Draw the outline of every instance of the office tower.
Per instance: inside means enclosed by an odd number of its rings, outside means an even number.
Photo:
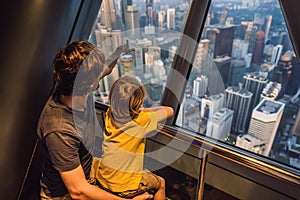
[[[159,28],[163,28],[164,27],[165,19],[165,11],[159,11],[158,14],[158,26]]]
[[[145,0],[146,6],[146,13],[147,21],[147,25],[153,25],[154,10],[153,7],[153,0]]]
[[[243,76],[246,72],[246,61],[242,58],[235,58],[231,60],[231,65],[230,70],[231,68],[230,75],[231,79],[230,77],[229,85],[234,86],[232,85],[237,85],[242,82],[243,82]]]
[[[206,38],[210,40],[211,42],[212,49],[214,53],[213,58],[228,56],[231,56],[232,54],[233,42],[234,36],[235,26],[225,26],[215,25],[217,26],[213,26],[207,27],[206,32]]]
[[[245,59],[246,64],[246,68],[250,68],[251,64],[251,62],[253,54],[252,53],[248,53],[245,57],[244,59]]]
[[[255,108],[252,113],[249,129],[249,134],[251,134],[262,140],[265,144],[265,150],[262,155],[269,156],[279,124],[284,110],[285,104],[284,104],[280,102],[263,99]]]
[[[227,56],[223,57],[220,57],[213,59],[214,63],[215,63],[220,73],[222,79],[225,86],[229,85],[230,79],[230,74],[231,68],[230,70],[231,57]]]
[[[278,67],[276,72],[274,76],[274,80],[282,85],[282,90],[283,94],[285,94],[287,89],[287,87],[289,83],[290,78],[292,74],[292,67],[293,69],[292,63],[292,59],[290,55],[286,54],[283,54],[278,62]]]
[[[247,119],[249,112],[251,112],[250,107],[251,99],[253,95],[252,93],[247,90],[237,86],[229,86],[225,91],[226,103],[226,107],[229,109],[234,111],[233,118],[232,127],[232,131],[235,133],[245,133],[246,130],[246,126],[248,122]]]
[[[145,15],[144,13],[140,15],[140,21],[139,19],[140,28],[143,29],[147,24],[147,18],[146,13]]]
[[[197,50],[193,65],[193,67],[199,70],[202,68],[202,64],[205,59],[207,58],[209,51],[209,45],[210,41],[207,39],[204,39],[200,40]]]
[[[140,37],[139,32],[139,13],[137,9],[133,6],[129,6],[128,4],[127,9],[125,12],[125,25],[127,32],[126,32],[128,37],[131,39],[135,39]]]
[[[167,11],[167,28],[170,29],[175,29],[175,9],[173,8],[168,8]]]
[[[214,114],[216,112],[221,108],[224,107],[224,94],[218,94],[216,95],[212,95],[208,97],[205,97],[201,99],[201,107],[200,116],[205,119],[207,120],[211,118]]]
[[[270,64],[274,64],[277,65],[279,60],[280,60],[283,47],[282,45],[276,45],[273,49],[270,62],[272,63]]]
[[[176,53],[177,49],[177,48],[178,47],[173,45],[169,47],[169,52],[168,59],[172,62]]]
[[[202,76],[198,76],[193,82],[193,95],[196,97],[200,97],[204,95],[205,93],[206,95],[208,84],[208,78],[204,75],[200,75]]]
[[[134,59],[132,55],[130,54],[122,54],[119,59],[120,71],[120,76],[126,75],[130,75],[134,76],[135,75],[134,66]]]
[[[103,0],[102,4],[101,13],[101,22],[109,29],[115,30],[118,29],[117,25],[116,12],[115,8],[114,1],[110,0]]]
[[[234,39],[233,41],[233,45],[231,57],[234,58],[245,58],[248,52],[249,42],[245,40],[238,39]]]
[[[244,149],[255,153],[258,154],[263,154],[265,150],[265,144],[262,140],[258,138],[253,135],[249,134],[242,134],[238,136],[236,142],[236,146]]]
[[[271,15],[267,16],[267,17],[264,24],[265,39],[265,43],[266,43],[269,37],[269,35],[272,19],[272,15]]]
[[[158,105],[161,98],[163,89],[163,85],[162,85],[160,80],[156,78],[150,78],[147,84],[144,84],[144,86],[147,92],[147,94],[150,100],[148,101],[150,102],[152,106],[154,106]]]
[[[219,140],[224,141],[227,135],[228,136],[230,133],[233,116],[233,111],[225,108],[221,108],[208,120],[207,124],[207,128],[206,135],[215,139]]]
[[[143,62],[144,56],[143,49],[139,47],[136,47],[134,53],[135,51],[135,64],[136,68],[135,72],[136,76],[141,77],[144,73],[144,60]]]
[[[260,102],[263,99],[273,100],[277,100],[281,92],[281,89],[282,87],[280,83],[270,81],[263,90],[261,94]]]
[[[155,60],[153,66],[153,72],[154,78],[158,78],[160,80],[166,80],[166,71],[164,67],[164,63],[160,60]]]
[[[247,29],[245,37],[245,40],[249,41],[249,46],[248,51],[249,53],[253,53],[254,52],[254,48],[256,40],[256,34],[258,30],[257,26],[248,26],[252,28]]]
[[[254,64],[259,65],[263,63],[263,58],[264,42],[265,36],[263,31],[260,30],[256,32],[256,34],[254,48],[252,60],[252,64]]]
[[[121,12],[122,20],[124,24],[126,23],[125,20],[125,14],[127,10],[128,5],[129,6],[132,6],[133,5],[132,0],[119,0],[121,5],[120,4],[121,8]]]
[[[284,32],[286,33],[284,33],[281,35],[282,39],[281,38],[281,43],[283,46],[283,50],[281,51],[285,52],[289,51],[293,51],[293,49],[291,41],[288,33]]]
[[[290,133],[293,135],[295,135],[300,136],[300,110],[298,107],[298,111],[297,116],[295,120],[295,122],[292,128]]]
[[[297,92],[300,86],[299,80],[300,74],[300,65],[298,61],[296,56],[294,54],[292,57],[292,67],[291,72],[292,70],[291,76],[288,82],[288,84],[286,90],[286,94],[294,96]]]
[[[112,54],[116,48],[122,44],[122,32],[118,30],[111,30],[113,31],[108,30],[105,26],[99,26],[98,29],[100,29],[95,31],[97,44],[98,47],[103,49],[103,53],[104,52],[106,56],[108,56]]]
[[[269,80],[265,77],[258,74],[260,73],[254,72],[250,73],[247,73],[247,74],[243,76],[243,88],[247,89],[249,91],[253,94],[251,104],[250,109],[253,109],[258,104],[260,100],[260,96],[268,81]]]

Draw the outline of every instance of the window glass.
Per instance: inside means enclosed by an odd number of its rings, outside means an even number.
[[[108,104],[108,94],[113,82],[123,75],[132,75],[137,77],[145,87],[147,92],[147,98],[145,102],[144,107],[154,106],[159,104],[167,78],[168,71],[169,71],[178,45],[189,3],[189,1],[181,0],[168,1],[164,0],[159,1],[151,0],[140,1],[138,0],[103,0],[95,25],[95,27],[90,37],[90,41],[95,44],[104,51],[107,58],[119,45],[128,43],[130,47],[135,49],[133,53],[121,55],[111,75],[107,76],[100,84],[99,90],[95,94],[97,100],[104,103]]]
[[[300,67],[296,59],[278,0],[212,0],[204,27],[196,56],[183,100],[176,123],[179,126],[264,156],[300,169],[300,121],[299,108],[300,104],[299,97],[300,91],[299,87]],[[216,67],[223,84],[224,90],[217,93],[211,84],[218,80],[211,80],[210,72]]]

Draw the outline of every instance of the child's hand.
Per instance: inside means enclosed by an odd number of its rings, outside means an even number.
[[[146,193],[139,195],[133,198],[132,200],[146,200],[154,198],[152,197],[154,196],[150,194],[146,192]]]

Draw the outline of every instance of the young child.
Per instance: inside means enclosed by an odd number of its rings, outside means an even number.
[[[155,191],[154,200],[165,200],[165,182],[163,178],[155,175],[149,171],[144,171],[143,166],[145,143],[145,135],[157,128],[157,122],[165,119],[173,115],[173,110],[171,107],[161,106],[150,108],[142,108],[146,93],[145,89],[135,77],[125,76],[114,82],[109,94],[110,106],[106,114],[105,121],[105,129],[104,140],[102,146],[103,154],[101,158],[96,177],[103,188],[124,198],[129,198],[150,190]]]

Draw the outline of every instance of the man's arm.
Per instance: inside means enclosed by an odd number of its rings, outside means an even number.
[[[123,200],[123,198],[116,196],[105,191],[96,186],[92,185],[87,182],[82,168],[81,165],[80,166],[72,170],[64,172],[60,172],[60,174],[64,183],[68,190],[72,199],[77,200],[108,200]],[[151,199],[153,195],[146,194],[142,194],[132,199],[135,200],[144,200]]]
[[[121,45],[118,47],[117,48],[111,56],[105,60],[105,67],[102,73],[101,72],[100,80],[111,73],[117,62],[117,61],[122,53],[128,53],[132,51],[134,51],[134,49],[130,49],[128,44],[124,44],[126,45]]]

